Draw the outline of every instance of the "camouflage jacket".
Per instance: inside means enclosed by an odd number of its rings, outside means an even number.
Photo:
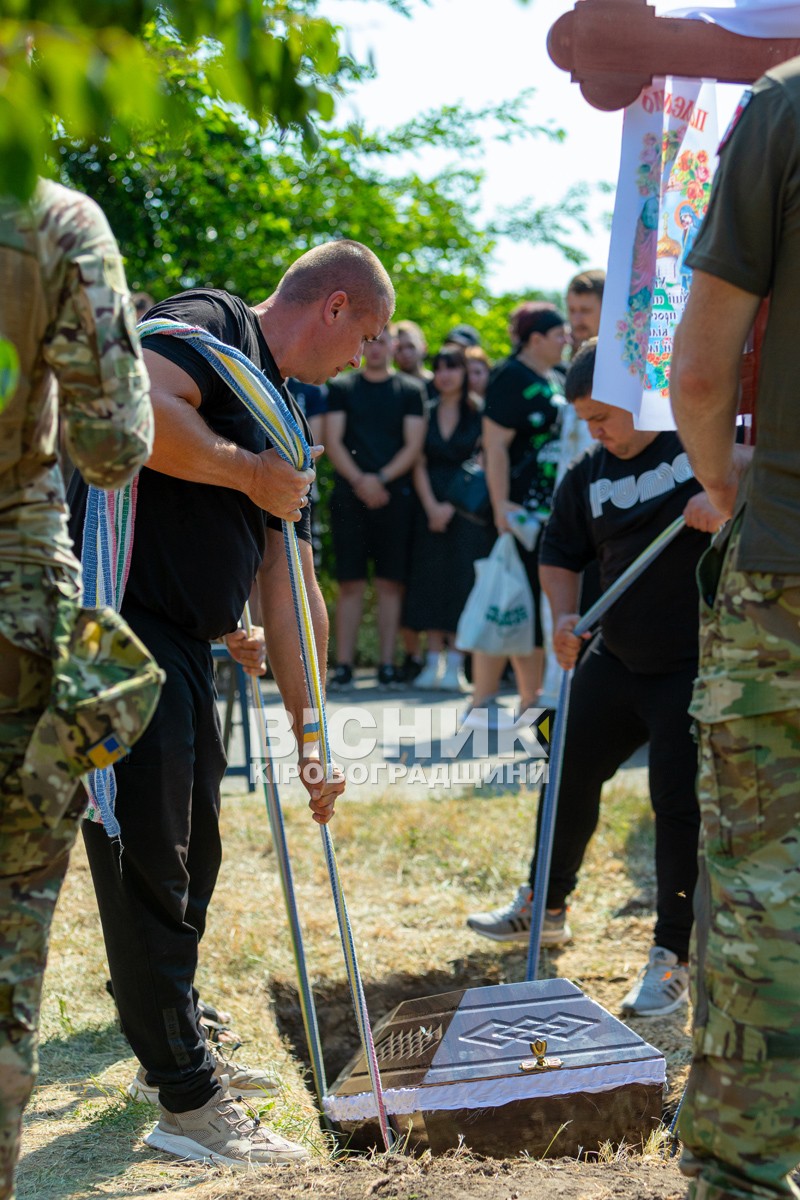
[[[0,356],[7,366],[0,406],[0,629],[13,639],[13,625],[1,616],[24,602],[15,592],[16,567],[55,568],[61,577],[78,581],[78,569],[67,532],[63,479],[58,463],[58,414],[62,419],[65,449],[85,480],[106,489],[123,485],[147,459],[152,445],[153,427],[148,385],[118,246],[100,209],[88,197],[43,179],[26,206],[0,198],[0,340]]]

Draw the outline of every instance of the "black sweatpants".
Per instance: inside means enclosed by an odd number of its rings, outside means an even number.
[[[697,752],[688,711],[696,669],[694,664],[668,674],[646,675],[631,672],[597,640],[581,658],[572,683],[561,781],[546,907],[560,908],[575,887],[583,856],[599,820],[601,787],[636,750],[649,741],[649,792],[655,817],[655,859],[657,888],[655,944],[677,953],[681,961],[687,961],[692,920],[692,900],[696,881],[699,814],[696,792]],[[537,854],[533,854],[530,878],[533,887]]]
[[[146,1072],[148,1084],[159,1086],[160,1100],[169,1111],[184,1112],[202,1106],[219,1086],[212,1077],[214,1063],[198,1024],[194,981],[200,940],[221,860],[219,828],[220,784],[226,764],[216,707],[211,648],[144,610],[125,605],[124,615],[166,672],[166,682],[153,720],[131,754],[115,767],[117,786],[116,812],[121,826],[122,853],[99,825],[84,821],[84,838],[97,896],[115,998],[124,1032]]]

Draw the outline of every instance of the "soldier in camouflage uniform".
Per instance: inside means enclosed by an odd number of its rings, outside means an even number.
[[[104,488],[122,486],[147,459],[152,443],[152,418],[147,381],[118,247],[99,208],[85,197],[49,181],[41,181],[27,206],[0,199],[0,616],[0,1200],[11,1198],[21,1118],[35,1079],[39,1001],[51,919],[85,799],[84,790],[58,770],[25,760],[32,734],[51,700],[56,631],[64,612],[79,598],[79,570],[67,532],[63,483],[57,461],[57,420],[60,406],[68,454],[87,481]]]
[[[671,386],[677,425],[696,472],[719,511],[732,520],[700,563],[701,655],[692,708],[699,727],[702,834],[693,959],[694,1056],[679,1128],[685,1147],[681,1167],[692,1179],[691,1200],[799,1196],[790,1176],[800,1160],[800,414],[796,393],[800,364],[797,314],[800,303],[800,59],[795,59],[762,78],[721,149],[721,162],[706,220],[688,261],[694,272],[690,298],[675,342]],[[733,442],[741,354],[762,297],[772,294],[762,351],[757,410],[757,442],[752,456]]]

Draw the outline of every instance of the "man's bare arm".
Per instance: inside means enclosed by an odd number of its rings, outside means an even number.
[[[338,474],[354,488],[359,484],[363,473],[355,462],[351,453],[344,444],[347,417],[346,413],[337,411],[326,414],[326,450],[328,457]]]
[[[716,509],[726,518],[731,515],[740,478],[749,456],[739,452],[735,446],[735,420],[739,398],[739,374],[742,351],[761,299],[703,271],[695,270],[686,309],[675,336],[670,381],[671,401],[679,434],[698,478]]]
[[[258,506],[281,518],[296,521],[301,515],[301,501],[314,478],[313,470],[298,472],[272,449],[255,454],[229,441],[213,431],[198,413],[202,397],[194,380],[177,365],[152,351],[145,350],[144,355],[151,382],[151,398],[155,420],[155,436],[152,454],[147,464],[151,469],[181,479],[230,488],[244,493]]]
[[[519,507],[509,505],[510,475],[510,463],[509,450],[515,435],[514,430],[498,424],[488,417],[484,417],[482,423],[482,440],[486,479],[492,505],[495,526],[500,533],[507,532],[511,529],[506,515],[508,507]]]
[[[572,632],[579,619],[579,604],[581,581],[581,575],[568,569],[548,565],[539,564],[539,577],[542,589],[550,604],[553,622],[553,649],[559,664],[565,671],[575,666],[581,644],[581,638],[576,637]],[[591,635],[583,635],[584,640]]]

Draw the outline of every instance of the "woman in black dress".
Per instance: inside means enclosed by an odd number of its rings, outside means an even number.
[[[475,455],[480,444],[481,422],[478,399],[470,394],[465,356],[462,348],[450,344],[433,358],[434,385],[438,394],[431,409],[424,454],[413,474],[414,484],[420,503],[417,510],[403,624],[415,631],[427,631],[427,658],[425,667],[414,683],[420,688],[462,691],[466,685],[462,669],[462,654],[455,649],[455,633],[460,615],[474,583],[474,561],[489,552],[495,534],[491,526],[482,526],[462,516],[445,498],[450,484],[462,463]]]

